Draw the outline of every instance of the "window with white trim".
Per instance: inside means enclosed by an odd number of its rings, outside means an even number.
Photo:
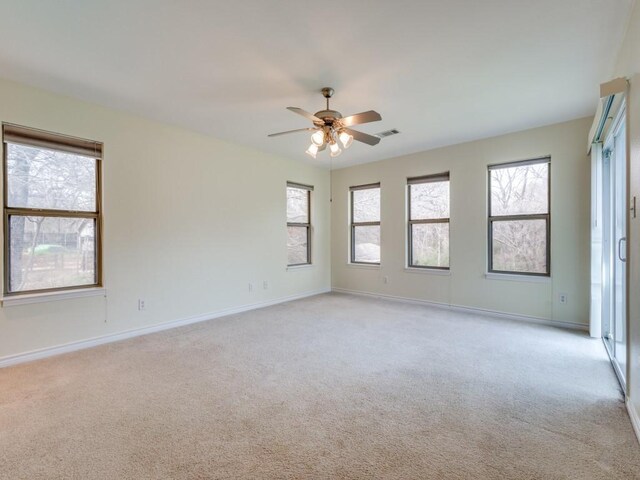
[[[536,159],[488,166],[489,214],[488,222],[489,256],[489,272],[550,276],[550,157]]]
[[[381,224],[380,219],[380,204],[381,194],[380,183],[350,187],[350,229],[351,233],[350,262],[356,264],[370,264],[379,265],[381,256],[380,247]]]
[[[407,182],[408,228],[408,266],[419,268],[449,269],[449,239],[450,207],[450,189],[449,172],[440,174],[409,178]]]
[[[9,124],[3,124],[4,174],[4,295],[44,292],[101,286],[101,173],[102,143]]]
[[[293,266],[311,264],[311,194],[313,186],[304,185],[291,182],[287,182],[287,206],[286,210],[287,218],[287,262],[288,266]]]

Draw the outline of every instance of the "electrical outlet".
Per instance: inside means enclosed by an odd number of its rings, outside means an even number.
[[[140,311],[144,311],[146,306],[145,304],[145,300],[141,299],[139,299],[138,302],[138,310]]]
[[[263,281],[263,288],[264,290],[268,289],[268,281],[264,280],[266,281]]]
[[[252,282],[248,283],[248,291],[251,292],[254,290],[254,286]]]
[[[388,278],[389,277],[385,276],[383,278],[383,283],[386,284],[388,283]]]
[[[558,297],[559,299],[559,303],[562,304],[567,304],[568,300],[568,297],[566,293],[560,293]]]

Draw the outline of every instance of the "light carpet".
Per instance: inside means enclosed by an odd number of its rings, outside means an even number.
[[[332,293],[0,370],[0,479],[241,479],[286,478],[329,479],[640,479],[640,452],[616,380],[601,343],[581,333],[429,307]]]

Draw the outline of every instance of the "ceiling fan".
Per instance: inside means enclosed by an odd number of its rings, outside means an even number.
[[[326,100],[326,109],[312,114],[302,109],[295,107],[287,107],[287,109],[312,121],[315,127],[305,128],[270,134],[269,138],[296,132],[309,131],[315,131],[311,136],[311,144],[306,153],[315,159],[317,153],[329,147],[331,157],[338,156],[342,151],[338,143],[338,139],[346,150],[354,140],[362,142],[372,146],[381,142],[379,137],[354,130],[348,127],[381,120],[381,115],[372,110],[345,117],[339,112],[329,108],[329,99],[334,95],[334,89],[326,86],[321,91]]]

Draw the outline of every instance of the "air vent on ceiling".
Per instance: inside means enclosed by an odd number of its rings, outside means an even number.
[[[374,135],[380,138],[383,138],[398,134],[401,133],[396,129],[393,129],[381,132],[380,132]]]

